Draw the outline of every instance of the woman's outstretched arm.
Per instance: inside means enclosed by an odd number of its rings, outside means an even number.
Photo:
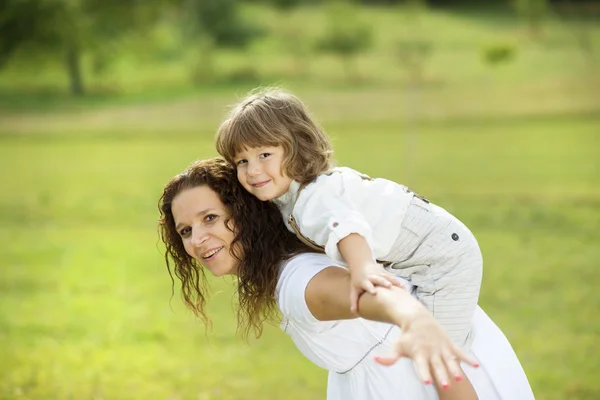
[[[377,287],[375,295],[365,292],[359,299],[357,315],[350,312],[350,274],[346,269],[335,267],[328,267],[316,274],[307,285],[305,293],[306,304],[314,317],[321,321],[347,319],[359,317],[371,320],[395,324],[401,328],[402,333],[394,346],[394,353],[385,357],[375,358],[382,365],[391,365],[402,357],[408,357],[412,359],[423,382],[427,384],[435,381],[440,398],[445,400],[458,399],[470,400],[477,399],[474,389],[462,372],[459,362],[464,361],[476,367],[477,362],[452,343],[450,338],[428,310],[406,290],[396,287],[389,288]],[[455,381],[450,386],[450,376]]]

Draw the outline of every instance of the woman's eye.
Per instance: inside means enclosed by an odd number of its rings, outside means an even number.
[[[191,230],[191,228],[190,227],[186,227],[182,229],[181,229],[179,233],[180,233],[180,236],[185,237],[190,234]]]
[[[217,217],[217,215],[215,214],[209,214],[205,216],[205,220],[206,222],[210,222],[214,221]]]

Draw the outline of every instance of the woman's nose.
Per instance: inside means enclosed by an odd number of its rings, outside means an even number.
[[[192,234],[192,238],[191,242],[193,246],[198,247],[202,246],[208,239],[209,237],[208,233],[205,230],[201,229],[193,229]]]

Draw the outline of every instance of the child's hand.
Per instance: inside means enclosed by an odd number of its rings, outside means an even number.
[[[383,269],[383,267],[375,263],[370,263],[363,266],[351,269],[350,268],[351,276],[350,301],[351,305],[351,312],[356,313],[358,312],[358,300],[361,294],[365,292],[372,294],[376,294],[375,287],[378,286],[389,288],[393,285],[400,287],[403,287],[402,282],[397,277]]]

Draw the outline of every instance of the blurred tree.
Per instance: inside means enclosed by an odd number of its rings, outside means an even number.
[[[417,84],[425,80],[425,69],[434,49],[432,40],[422,37],[414,37],[412,38],[403,38],[396,41],[395,44],[396,55],[402,68],[406,70],[410,83]]]
[[[292,9],[285,9],[280,11],[284,17],[279,25],[277,29],[276,35],[281,41],[285,49],[293,58],[293,63],[292,74],[305,78],[309,76],[311,61],[314,59],[311,56],[311,40],[307,38],[305,21],[301,18],[292,18],[291,13]]]
[[[267,0],[277,11],[280,17],[274,32],[272,32],[281,42],[284,48],[293,58],[293,65],[291,72],[295,75],[305,78],[309,75],[310,69],[312,44],[306,33],[306,19],[302,18],[296,18],[294,11],[298,6],[315,3],[323,0]]]
[[[354,80],[359,78],[359,74],[354,64],[354,60],[357,55],[371,46],[373,37],[372,27],[361,21],[359,17],[358,9],[354,5],[344,1],[334,1],[328,8],[328,25],[325,34],[316,42],[316,48],[320,51],[334,54],[341,59],[345,72],[346,78],[350,80]]]
[[[254,25],[247,21],[242,20],[238,12],[239,0],[183,0],[183,11],[192,35],[199,37],[208,36],[215,46],[220,47],[235,47],[240,48],[245,47],[257,36],[262,32]]]
[[[597,64],[596,55],[597,50],[594,45],[594,40],[593,27],[597,25],[600,20],[600,1],[595,4],[591,2],[582,3],[575,0],[567,0],[555,5],[554,10],[562,23],[569,29],[571,34],[575,37],[578,47],[588,63],[592,68],[597,69],[596,62]]]
[[[327,2],[331,0],[239,0],[245,3],[260,3],[270,5],[280,9],[284,9],[293,8],[299,6],[322,4]]]
[[[506,43],[497,43],[483,48],[482,53],[482,58],[485,64],[493,67],[508,63],[514,59],[516,53],[516,49],[514,45]]]
[[[402,35],[394,41],[395,55],[399,61],[399,65],[406,71],[408,78],[410,84],[418,86],[425,78],[425,71],[434,49],[433,41],[428,36],[429,30],[423,26],[422,15],[428,12],[427,2],[424,0],[407,0],[406,13],[406,20],[402,25]]]
[[[420,121],[421,110],[423,106],[420,101],[421,87],[426,78],[426,68],[434,50],[433,41],[427,36],[432,27],[425,27],[421,16],[429,10],[426,0],[407,0],[407,5],[402,9],[405,13],[405,21],[399,24],[402,34],[394,40],[395,55],[401,68],[405,70],[407,80],[405,88],[405,118],[406,124],[404,142],[404,155],[403,159],[404,165],[404,181],[414,187],[417,183],[417,173],[418,169],[414,168],[418,154],[418,128]]]
[[[193,58],[191,64],[191,77],[192,83],[199,85],[213,80],[217,72],[216,64],[216,50],[221,47],[241,49],[247,48],[255,38],[263,34],[262,30],[255,24],[241,18],[239,11],[239,0],[182,0],[181,6],[184,34],[188,47],[192,48]],[[255,66],[248,66],[242,69],[241,75],[252,75]]]
[[[494,7],[507,5],[513,0],[487,0],[484,2],[472,0],[428,0],[428,3],[432,6],[461,6],[477,8],[483,8],[491,6]],[[407,0],[356,0],[364,4],[388,5],[397,4],[403,4],[407,3]],[[600,0],[566,0],[576,3],[596,4],[600,3]],[[549,3],[564,3],[565,0],[550,0]],[[297,0],[303,3],[314,2],[319,0]],[[245,0],[248,1],[261,1],[259,0]],[[276,0],[264,0],[267,1],[278,1]]]
[[[146,28],[160,13],[160,5],[167,4],[168,0],[132,0],[128,1],[116,0],[3,0],[0,4],[0,68],[20,49],[46,54],[52,57],[60,57],[68,75],[70,92],[75,95],[83,95],[86,90],[83,76],[82,57],[87,52],[97,52],[97,54],[104,54],[101,50],[124,34],[132,30]],[[107,60],[96,58],[96,63],[100,65]]]
[[[389,5],[403,3],[407,0],[361,0],[362,3],[366,4],[385,5]]]
[[[511,0],[513,8],[517,13],[527,24],[532,37],[539,37],[542,32],[542,25],[548,14],[550,6],[548,0]]]
[[[302,0],[269,0],[269,4],[273,5],[276,8],[284,10],[290,9],[298,6],[306,2]]]

